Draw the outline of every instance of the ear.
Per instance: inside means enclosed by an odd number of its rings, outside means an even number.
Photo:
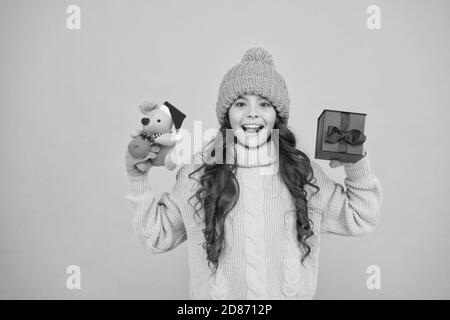
[[[140,111],[145,115],[147,115],[152,111],[158,107],[158,106],[156,103],[148,101],[143,101],[139,106]]]

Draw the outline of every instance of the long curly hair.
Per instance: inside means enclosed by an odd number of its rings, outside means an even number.
[[[203,232],[205,239],[203,246],[207,254],[208,266],[213,271],[217,270],[220,256],[225,248],[225,220],[228,214],[236,205],[240,192],[239,184],[235,174],[238,166],[235,152],[233,159],[227,159],[230,155],[227,145],[227,139],[221,139],[222,145],[211,150],[209,156],[216,159],[215,150],[223,151],[221,157],[224,161],[203,162],[203,164],[188,175],[191,179],[195,173],[199,172],[199,178],[194,178],[199,183],[199,187],[190,199],[196,198],[195,211],[197,216],[202,207],[204,210],[204,227]],[[302,265],[304,260],[312,251],[306,240],[313,235],[312,221],[308,216],[306,192],[303,187],[308,184],[319,191],[319,187],[311,182],[314,178],[313,171],[308,156],[296,147],[296,138],[285,122],[279,117],[277,113],[274,129],[278,129],[279,135],[279,168],[278,173],[289,191],[295,205],[297,238],[304,251],[301,260]],[[224,138],[231,128],[227,113],[224,124],[218,129]],[[236,137],[232,137],[233,142],[236,143]],[[273,137],[269,136],[268,141]]]

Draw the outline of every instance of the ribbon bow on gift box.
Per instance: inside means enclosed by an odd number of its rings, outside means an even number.
[[[325,139],[325,142],[333,143],[337,143],[341,141],[345,142],[351,145],[358,145],[364,143],[366,139],[366,137],[361,131],[356,129],[348,130],[342,130],[339,128],[335,126],[328,126],[327,135]]]

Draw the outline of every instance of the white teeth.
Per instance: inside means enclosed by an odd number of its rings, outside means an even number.
[[[264,127],[261,125],[243,125],[242,127],[247,128],[249,128],[256,129]]]
[[[256,125],[250,124],[248,125],[243,125],[242,127],[244,131],[251,130],[255,130],[253,131],[258,132],[265,126],[261,125]]]

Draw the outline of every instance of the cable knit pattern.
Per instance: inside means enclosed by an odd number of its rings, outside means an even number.
[[[319,250],[322,233],[329,233],[347,236],[359,236],[373,231],[378,223],[382,197],[381,183],[371,171],[368,154],[356,163],[344,166],[346,177],[343,185],[329,178],[318,163],[310,159],[315,178],[314,182],[321,190],[315,194],[315,189],[307,188],[308,215],[314,222],[314,236],[310,238],[312,252],[305,261],[305,268],[301,263],[301,249],[296,238],[295,217],[293,212],[286,214],[289,210],[294,210],[292,198],[276,170],[273,175],[266,175],[262,169],[277,167],[277,157],[267,156],[269,143],[257,148],[246,148],[236,145],[239,166],[236,176],[242,192],[235,207],[228,215],[225,226],[226,250],[219,260],[219,267],[214,275],[209,268],[205,250],[200,244],[204,242],[204,223],[195,214],[195,201],[189,201],[198,187],[198,183],[187,175],[199,167],[199,162],[184,165],[177,173],[174,187],[157,199],[150,186],[158,186],[158,181],[152,181],[150,170],[149,176],[129,177],[130,193],[126,196],[133,209],[133,228],[139,241],[150,251],[158,254],[174,249],[182,243],[186,244],[189,256],[190,284],[191,299],[310,299],[314,296],[317,285]],[[204,210],[199,210],[200,217],[204,217]]]
[[[247,288],[247,299],[263,299],[267,297],[267,293],[266,284],[267,280],[265,244],[264,234],[265,232],[265,221],[263,204],[262,200],[264,195],[262,179],[262,175],[258,173],[254,173],[259,181],[253,184],[244,184],[241,188],[242,191],[241,196],[246,198],[246,203],[251,203],[252,207],[243,207],[245,237],[244,254],[246,266],[245,271],[245,277]],[[241,173],[241,181],[246,181],[248,176],[247,170]],[[258,168],[250,169],[250,174]]]
[[[296,221],[295,212],[290,212],[287,216],[287,231],[286,248],[285,252],[286,256],[284,273],[285,271],[285,277],[283,285],[283,293],[286,299],[295,299],[300,290],[301,284],[301,273],[300,269],[301,257],[301,253],[298,242],[297,237],[297,233],[295,225]]]
[[[227,289],[225,275],[224,277],[222,265],[219,262],[219,266],[216,272],[211,274],[209,278],[210,290],[210,294],[212,299],[215,300],[223,300],[227,299],[227,295],[228,291]]]

